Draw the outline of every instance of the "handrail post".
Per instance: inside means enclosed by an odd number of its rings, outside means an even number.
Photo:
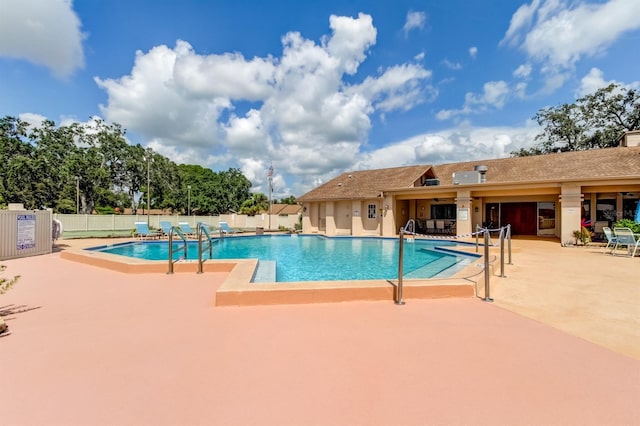
[[[509,223],[507,226],[507,231],[508,251],[508,264],[511,265],[513,264],[512,261],[511,240],[511,226]]]
[[[490,282],[489,259],[489,233],[488,228],[485,228],[484,233],[484,268],[485,290],[485,296],[482,300],[489,302],[493,302],[493,300],[490,296]]]
[[[505,239],[506,227],[502,227],[500,231],[500,277],[504,278],[505,276],[504,272],[505,254]]]
[[[404,231],[402,227],[399,232],[399,244],[398,267],[398,282],[396,292],[396,297],[395,304],[399,305],[403,305],[406,303],[402,300],[403,284],[403,249]]]
[[[198,267],[197,274],[202,274],[203,272],[202,248],[202,228],[201,223],[198,223],[196,233],[198,241]]]
[[[168,261],[169,263],[168,270],[167,274],[172,274],[174,273],[173,268],[173,240],[174,226],[172,226],[169,234],[168,249]]]
[[[479,238],[481,227],[478,225],[476,225],[476,232],[475,236],[476,244],[475,249],[476,247],[476,253],[480,252],[479,251]]]

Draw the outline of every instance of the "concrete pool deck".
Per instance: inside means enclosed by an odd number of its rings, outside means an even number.
[[[506,278],[491,277],[493,304],[472,297],[443,299],[408,299],[403,307],[387,301],[239,307],[214,307],[215,292],[230,272],[211,272],[204,274],[127,274],[61,259],[61,253],[3,261],[7,268],[2,277],[22,276],[14,288],[0,298],[0,307],[12,333],[0,339],[0,375],[4,392],[0,404],[3,425],[93,425],[211,425],[307,425],[542,424],[609,425],[640,424],[640,259],[606,255],[598,247],[562,248],[556,241],[514,240],[514,264],[506,266]],[[62,240],[63,250],[99,242]]]

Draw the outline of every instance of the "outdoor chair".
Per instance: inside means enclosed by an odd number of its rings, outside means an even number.
[[[444,233],[445,231],[445,221],[443,220],[436,220],[435,223],[437,232],[440,233]]]
[[[634,257],[638,247],[640,244],[640,237],[637,241],[632,230],[629,228],[614,228],[614,231],[616,239],[616,243],[612,253],[614,253],[618,246],[623,246],[627,247],[628,252],[631,257]]]
[[[141,239],[155,239],[160,237],[162,235],[159,232],[150,230],[148,224],[145,222],[135,222],[136,232],[136,236]]]
[[[188,237],[194,237],[196,236],[196,232],[191,228],[189,223],[187,222],[179,222],[179,226],[183,234]]]
[[[220,229],[226,234],[234,234],[238,232],[238,231],[231,228],[229,226],[227,222],[222,221],[220,222],[219,223]]]
[[[163,235],[168,237],[171,232],[172,228],[172,226],[171,222],[167,221],[160,221],[159,224]]]
[[[426,220],[426,229],[427,233],[434,232],[435,230],[435,221],[433,220]]]
[[[613,235],[613,231],[608,227],[602,227],[602,230],[604,234],[607,241],[607,245],[604,248],[603,252],[606,252],[609,247],[610,249],[610,253],[612,253],[616,243],[617,238]]]

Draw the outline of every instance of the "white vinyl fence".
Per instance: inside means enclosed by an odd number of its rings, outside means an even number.
[[[203,222],[213,229],[219,228],[219,221],[226,221],[230,227],[253,232],[257,227],[265,230],[294,229],[300,215],[270,215],[264,214],[253,216],[234,214],[215,216],[156,215],[97,215],[75,214],[53,214],[54,218],[62,222],[64,231],[112,231],[135,230],[134,222],[149,222],[150,227],[158,229],[161,221],[170,221],[174,226],[182,222],[188,222],[194,229],[199,222]]]

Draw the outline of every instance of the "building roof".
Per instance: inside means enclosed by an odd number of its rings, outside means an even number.
[[[515,183],[550,181],[554,182],[567,181],[583,181],[597,179],[626,178],[638,178],[640,174],[640,147],[617,147],[610,148],[549,154],[536,156],[515,157],[444,164],[431,166],[425,165],[363,171],[347,172],[312,190],[297,199],[298,201],[375,198],[383,191],[397,190],[414,187],[416,182],[427,172],[440,180],[440,186],[453,186],[453,172],[472,171],[476,165],[487,165],[486,184]]]
[[[284,215],[292,215],[299,214],[303,207],[297,204],[292,205],[288,204],[271,204],[271,214]]]
[[[296,200],[301,202],[313,200],[334,199],[363,199],[374,198],[379,196],[382,191],[394,188],[406,188],[413,187],[415,182],[421,178],[432,166],[426,165],[418,165],[416,166],[411,166],[371,170],[347,172],[308,192]]]

